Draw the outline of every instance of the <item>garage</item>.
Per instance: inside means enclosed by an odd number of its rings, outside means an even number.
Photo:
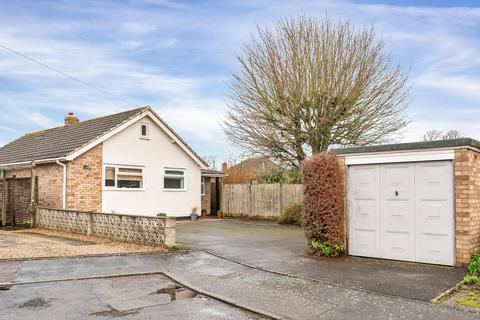
[[[468,138],[343,148],[332,150],[337,156],[344,173],[346,206],[344,225],[346,246],[350,255],[452,266],[459,266],[467,264],[472,253],[480,249],[480,141]]]
[[[352,255],[450,265],[454,265],[454,223],[453,200],[453,184],[452,165],[451,161],[437,161],[433,162],[403,163],[349,166],[349,202],[349,253]]]

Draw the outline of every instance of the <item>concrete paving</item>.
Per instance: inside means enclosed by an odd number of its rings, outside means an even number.
[[[259,319],[258,316],[245,311],[197,294],[177,285],[163,275],[156,274],[147,276],[118,277],[105,279],[95,279],[75,281],[55,282],[13,286],[9,290],[0,292],[0,319],[87,319],[110,318],[137,319]]]
[[[195,222],[182,221],[177,223],[177,241],[183,244],[185,248],[206,249],[230,258],[263,268],[308,277],[404,298],[424,301],[428,301],[452,287],[462,280],[466,269],[425,264],[346,256],[338,258],[323,258],[312,256],[307,249],[307,242],[302,229],[297,227],[281,226],[275,223],[237,220],[207,220]]]
[[[163,271],[169,273],[181,282],[220,295],[226,299],[288,319],[414,319],[478,319],[479,315],[427,303],[393,297],[342,286],[302,279],[283,276],[254,269],[201,252],[193,252],[181,254],[97,257],[24,261],[16,279],[17,282],[71,279],[85,277]],[[128,277],[123,280],[122,289],[116,292],[103,291],[108,285],[95,284],[96,290],[84,288],[77,291],[75,285],[82,286],[98,279],[60,282],[53,282],[51,291],[60,290],[60,294],[51,297],[69,305],[68,310],[74,314],[75,309],[91,303],[92,296],[100,296],[102,305],[95,305],[95,312],[108,312],[108,305],[122,306],[124,288],[143,288],[147,285],[148,289],[137,293],[141,297],[147,292],[151,293],[155,287],[163,287],[159,284],[150,286],[147,282]],[[42,284],[38,287],[30,285],[14,285],[10,290],[1,292],[1,301],[10,301],[0,307],[4,315],[14,315],[17,307],[11,309],[14,301],[28,302],[36,297],[33,293],[40,291]],[[164,304],[152,313],[157,317],[156,312],[174,312],[170,309],[163,310]],[[125,312],[131,312],[138,302],[133,302],[126,310],[115,310]],[[65,301],[61,300],[62,292],[66,295]],[[252,316],[247,313],[240,316],[247,318]],[[137,313],[126,316],[140,317]],[[12,297],[4,300],[11,291]],[[189,318],[179,314],[178,318]],[[151,274],[152,280],[155,284],[155,277]],[[71,298],[78,301],[69,302]],[[89,309],[88,316],[93,312]]]

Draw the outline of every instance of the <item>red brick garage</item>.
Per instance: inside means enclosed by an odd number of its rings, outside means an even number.
[[[448,265],[460,265],[468,263],[472,253],[480,248],[480,165],[478,157],[480,153],[480,142],[469,138],[447,140],[347,148],[332,150],[339,156],[340,162],[345,169],[346,203],[346,232],[348,251],[353,255]]]

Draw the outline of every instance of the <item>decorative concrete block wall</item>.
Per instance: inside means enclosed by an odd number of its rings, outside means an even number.
[[[115,240],[144,244],[174,246],[176,235],[175,229],[176,221],[175,217],[160,217],[138,216],[115,214],[99,213],[43,208],[39,208],[37,212],[37,225],[49,229],[61,230],[90,235],[94,235],[104,237]]]

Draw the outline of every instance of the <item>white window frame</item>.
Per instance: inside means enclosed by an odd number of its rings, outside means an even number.
[[[205,190],[206,186],[205,179],[206,179],[205,177],[201,177],[201,195],[204,196],[205,196],[206,192],[206,188]]]
[[[147,123],[142,122],[141,124],[140,122],[140,133],[139,135],[141,139],[149,139],[149,135],[150,131],[149,124]],[[141,134],[143,133],[143,126],[147,127],[146,128],[146,135]]]
[[[141,191],[145,190],[145,181],[144,166],[129,165],[109,164],[103,164],[102,175],[102,184],[103,190],[120,191]],[[118,175],[137,176],[142,177],[141,188],[121,188],[117,187]],[[115,168],[115,186],[105,186],[106,178],[106,168]],[[141,169],[142,171],[141,173],[137,173],[119,172],[119,168],[132,169]]]
[[[184,168],[179,168],[165,167],[163,173],[163,189],[164,191],[173,192],[183,192],[187,190],[186,185],[186,169]],[[168,177],[177,177],[179,176],[172,175],[168,175],[167,176],[166,171],[171,171],[182,171],[183,173],[183,189],[169,188],[165,188],[165,178]]]

